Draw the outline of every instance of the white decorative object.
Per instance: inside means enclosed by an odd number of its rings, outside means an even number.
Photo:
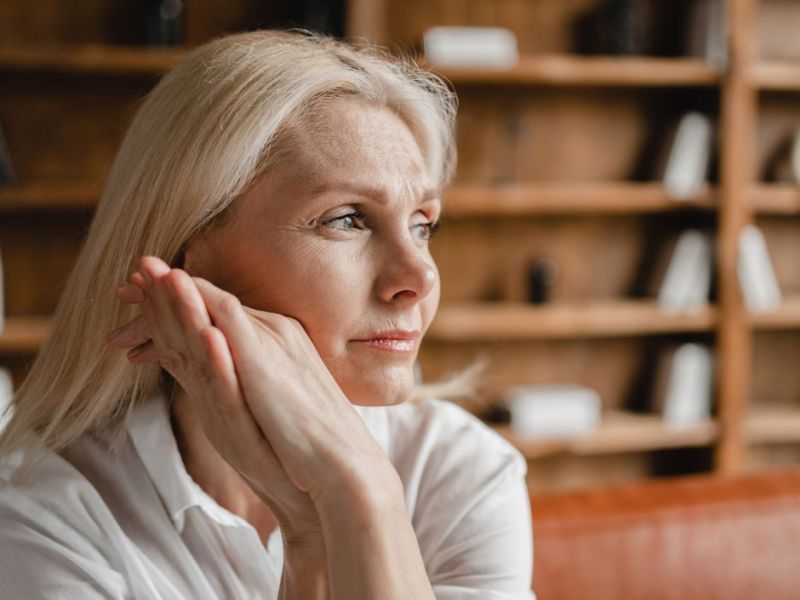
[[[681,118],[669,155],[664,174],[663,181],[667,194],[675,200],[687,200],[698,196],[706,183],[708,167],[712,148],[712,127],[710,119],[706,116],[697,112],[689,112]]]
[[[795,134],[793,140],[791,154],[791,163],[792,173],[794,177],[795,183],[800,184],[800,129]]]
[[[10,371],[4,367],[0,367],[0,431],[3,430],[11,415],[11,409],[13,397],[13,381]]]
[[[706,346],[694,343],[686,343],[677,348],[672,357],[666,389],[662,407],[664,421],[673,427],[688,427],[706,420],[710,417],[713,386],[713,360],[711,350]]]
[[[760,230],[755,225],[748,225],[742,228],[739,236],[737,268],[739,281],[744,300],[749,310],[755,313],[768,311],[777,307],[782,302],[782,296],[770,258],[764,237]]]
[[[712,246],[710,236],[698,230],[687,230],[680,235],[674,250],[664,279],[658,294],[658,304],[665,312],[674,313],[699,309],[706,306],[708,302],[712,276]]]
[[[427,29],[423,35],[425,59],[434,66],[453,67],[509,68],[517,64],[519,57],[516,37],[511,31],[503,28],[438,26]]]
[[[510,390],[505,397],[505,402],[511,413],[511,430],[520,437],[542,439],[558,439],[579,437],[592,431],[599,425],[601,413],[601,400],[596,391],[583,386],[567,384],[521,386]]]

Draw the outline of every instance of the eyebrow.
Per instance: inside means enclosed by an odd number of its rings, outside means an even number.
[[[382,190],[377,188],[359,186],[343,182],[342,183],[324,184],[316,187],[311,190],[311,196],[315,197],[322,194],[333,191],[343,191],[368,198],[380,204],[384,205],[388,204],[388,198]],[[438,187],[424,190],[418,204],[440,197],[441,191]]]

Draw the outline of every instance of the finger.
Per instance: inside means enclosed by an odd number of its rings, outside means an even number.
[[[128,351],[127,356],[128,360],[133,364],[146,364],[158,361],[160,357],[160,353],[156,350],[154,341],[150,340]]]
[[[106,340],[109,345],[120,348],[128,348],[143,344],[152,338],[147,321],[143,315],[139,315],[134,319],[126,324],[108,334]]]
[[[162,357],[171,359],[179,369],[185,368],[188,355],[189,345],[178,318],[173,301],[173,292],[168,289],[166,278],[172,270],[165,263],[156,257],[146,256],[139,261],[140,272],[145,282],[145,301],[142,306],[143,313],[149,324],[156,349]]]
[[[210,397],[205,401],[195,402],[196,409],[204,422],[204,430],[219,446],[227,447],[230,455],[226,458],[236,469],[243,469],[243,474],[260,479],[265,475],[278,474],[283,469],[273,451],[254,418],[242,395],[229,347],[228,342],[221,330],[212,325],[202,330],[200,335],[207,353],[207,365],[208,384],[205,389]],[[220,432],[218,428],[225,421],[225,432],[235,431],[239,442],[232,448],[228,434]],[[254,464],[251,457],[259,457],[259,464]],[[255,446],[259,446],[262,451],[256,451]],[[258,472],[259,467],[266,472]],[[271,477],[274,481],[280,478]]]
[[[249,372],[252,368],[248,360],[253,348],[258,348],[260,343],[255,333],[251,319],[244,310],[240,302],[236,296],[215,286],[203,278],[194,277],[193,279],[202,297],[213,323],[224,335],[228,343],[234,363],[239,371],[243,369]],[[245,376],[244,380],[250,379]]]
[[[202,297],[191,277],[184,270],[175,268],[165,278],[167,289],[171,296],[170,300],[173,309],[177,316],[178,322],[182,330],[189,354],[197,361],[205,360],[207,353],[200,335],[202,330],[211,325],[211,320]]]
[[[117,287],[115,290],[115,297],[120,300],[126,303],[139,303],[143,302],[145,297],[143,290],[139,287],[130,283],[126,282]]]

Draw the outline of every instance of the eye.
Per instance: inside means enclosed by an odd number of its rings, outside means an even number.
[[[439,228],[440,224],[440,220],[436,220],[418,224],[413,227],[418,228],[422,228],[423,234],[423,239],[427,241],[430,240]]]
[[[342,225],[332,227],[335,229],[346,231],[350,231],[353,229],[352,225],[355,220],[363,220],[366,215],[360,211],[355,211],[357,212],[349,213],[329,220],[322,223],[325,225],[331,225],[335,223],[341,223]]]

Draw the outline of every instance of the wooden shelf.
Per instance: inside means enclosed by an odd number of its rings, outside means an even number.
[[[697,59],[639,57],[631,58],[554,55],[523,56],[515,67],[503,69],[468,68],[437,68],[420,59],[423,64],[457,84],[529,84],[583,86],[622,86],[645,87],[674,86],[717,86],[721,79],[720,71],[712,65]],[[184,55],[190,48],[152,48],[95,44],[81,44],[32,47],[0,46],[0,69],[116,74],[146,74],[164,72]]]
[[[523,184],[455,184],[445,189],[443,205],[444,215],[452,217],[581,214],[618,214],[671,212],[689,209],[700,210],[713,210],[716,206],[712,190],[708,188],[696,198],[685,201],[676,201],[666,194],[663,185],[657,182],[544,182]]]
[[[100,185],[82,182],[41,182],[9,187],[0,187],[0,212],[67,210],[92,210],[97,204],[101,192]]]
[[[539,306],[522,303],[470,303],[441,306],[425,337],[438,341],[485,341],[609,337],[616,337],[689,332],[708,332],[714,328],[717,320],[717,312],[715,306],[709,306],[691,314],[670,315],[663,312],[655,301],[645,300],[619,300],[577,304],[555,304]]]
[[[800,443],[800,406],[794,408],[778,406],[774,407],[752,408],[744,422],[744,431],[746,439],[751,443],[761,444],[772,443]]]
[[[785,298],[780,306],[774,310],[767,312],[751,315],[750,320],[753,326],[758,329],[766,330],[789,329],[800,329],[800,296],[791,296]]]
[[[4,326],[0,334],[0,353],[9,354],[33,354],[38,351],[48,332],[51,318],[44,316],[13,316],[6,317]]]
[[[32,47],[0,46],[0,69],[8,70],[108,74],[155,74],[165,71],[182,57],[186,52],[187,48],[154,48],[92,44],[59,45]]]
[[[689,86],[717,86],[721,80],[721,72],[714,66],[698,59],[637,57],[631,58],[555,55],[531,55],[522,57],[515,67],[501,69],[437,67],[423,61],[425,66],[445,77],[455,84],[527,84],[573,86],[613,86],[636,87]]]
[[[763,90],[775,90],[800,91],[800,63],[793,61],[765,61],[753,65],[750,69],[749,74],[749,78],[752,84],[756,87]]]
[[[758,185],[753,187],[750,194],[750,202],[752,207],[757,213],[769,215],[769,214],[780,215],[800,215],[800,185],[788,183],[772,183]]]
[[[508,426],[498,426],[494,429],[516,447],[529,460],[564,453],[580,455],[592,455],[649,451],[668,448],[706,446],[712,444],[718,436],[718,425],[711,420],[685,428],[672,427],[664,423],[659,415],[634,413],[623,411],[606,411],[598,429],[585,436],[574,439],[551,441],[527,439],[515,435]]]

